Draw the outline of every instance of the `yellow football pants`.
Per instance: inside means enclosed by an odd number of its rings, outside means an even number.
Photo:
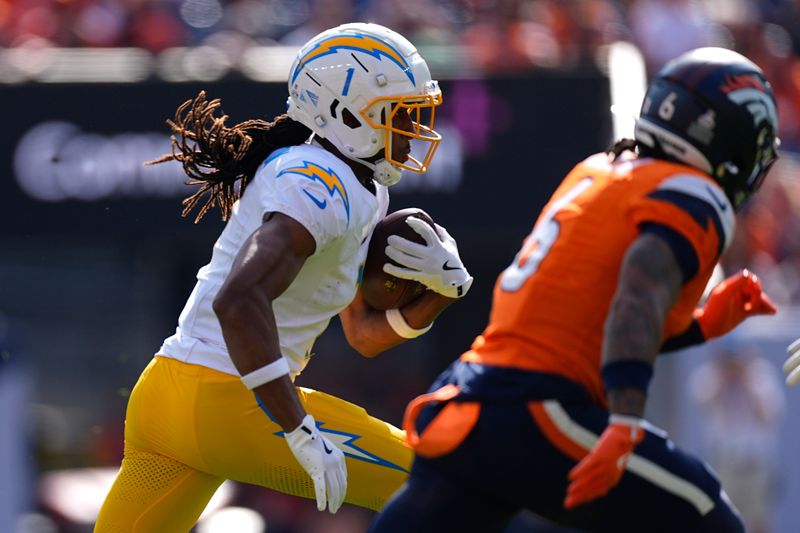
[[[155,357],[142,374],[130,397],[126,413],[125,452],[120,471],[101,509],[95,528],[96,533],[176,533],[189,531],[220,484],[227,479],[258,485],[314,500],[313,482],[296,461],[282,435],[282,430],[259,406],[253,393],[245,388],[238,377],[164,357]],[[375,510],[380,509],[388,498],[406,480],[412,459],[412,452],[405,443],[404,432],[387,423],[372,417],[361,407],[320,392],[298,387],[300,398],[308,412],[314,416],[322,432],[342,449],[346,457],[348,484],[346,502]]]

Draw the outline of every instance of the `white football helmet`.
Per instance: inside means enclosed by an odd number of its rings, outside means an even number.
[[[400,180],[402,168],[419,174],[426,171],[441,139],[440,135],[433,129],[435,109],[443,100],[437,81],[432,80],[427,64],[410,42],[398,33],[379,25],[370,23],[349,23],[326,31],[314,37],[300,49],[291,69],[288,82],[289,93],[287,114],[293,119],[309,127],[315,134],[328,140],[345,156],[373,169],[375,181],[390,186]],[[426,142],[427,150],[422,160],[403,154],[408,160],[400,161],[392,157],[392,133]],[[408,112],[413,125],[411,132],[393,126],[393,119],[400,109]],[[369,162],[364,160],[379,154],[382,149],[383,157]]]

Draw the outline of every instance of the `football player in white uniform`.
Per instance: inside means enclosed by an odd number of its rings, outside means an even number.
[[[425,279],[430,291],[402,308],[381,312],[368,306],[356,289],[372,230],[388,209],[388,187],[399,180],[402,170],[424,173],[441,138],[433,129],[433,114],[443,97],[423,58],[406,38],[380,25],[359,23],[340,26],[317,35],[300,50],[290,72],[288,111],[270,123],[254,119],[229,128],[218,113],[219,100],[207,101],[204,93],[180,107],[170,124],[176,135],[174,153],[157,161],[178,160],[200,189],[184,201],[184,216],[207,195],[198,217],[217,204],[228,223],[215,245],[210,263],[199,270],[196,285],[180,317],[176,333],[165,341],[131,393],[126,419],[125,452],[121,470],[100,512],[95,532],[187,532],[225,478],[250,483],[317,500],[317,508],[335,513],[344,501],[377,510],[406,478],[412,458],[401,431],[368,415],[362,408],[317,391],[294,387],[293,380],[307,364],[314,341],[338,313],[349,344],[368,357],[427,331],[435,317],[469,289],[472,281],[450,238],[427,234],[425,255],[445,259],[449,270],[418,257],[400,276]],[[412,141],[427,148],[419,161],[410,155]]]

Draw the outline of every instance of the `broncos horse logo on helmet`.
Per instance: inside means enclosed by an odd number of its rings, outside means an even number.
[[[708,47],[687,52],[666,65],[649,85],[635,131],[635,136],[641,155],[677,161],[699,169],[709,174],[718,182],[736,209],[759,188],[769,169],[776,159],[778,122],[776,102],[770,85],[760,68],[740,54],[727,49]]]
[[[288,115],[332,143],[342,155],[365,165],[373,170],[376,181],[385,185],[392,185],[400,179],[402,169],[422,173],[426,171],[442,137],[433,129],[435,109],[443,101],[437,81],[432,80],[427,64],[410,42],[398,33],[377,24],[351,23],[328,30],[311,39],[299,52],[290,71],[289,82]],[[392,156],[392,134],[403,135],[426,145],[425,155],[419,160],[409,155],[407,160],[399,161]],[[411,132],[394,127],[392,121],[399,111],[407,112],[412,120]]]

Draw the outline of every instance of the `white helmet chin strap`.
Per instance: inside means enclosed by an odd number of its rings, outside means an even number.
[[[374,173],[373,178],[379,183],[385,186],[391,186],[399,182],[402,176],[402,169],[390,163],[384,159],[382,159],[374,165]]]
[[[367,167],[373,170],[373,179],[380,184],[388,187],[394,185],[399,182],[402,176],[402,169],[390,163],[383,158],[376,163],[372,163],[359,158],[345,156],[339,152],[343,156]],[[311,137],[310,142],[318,146],[323,147],[316,138],[325,138],[315,133]]]
[[[382,159],[375,163],[368,162],[361,159],[353,159],[356,161],[364,165],[373,170],[373,179],[380,184],[389,187],[399,182],[402,176],[402,169],[390,163],[384,159]]]

